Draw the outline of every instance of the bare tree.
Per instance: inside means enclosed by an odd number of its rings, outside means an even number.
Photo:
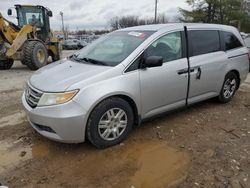
[[[110,19],[109,24],[112,29],[112,30],[116,30],[122,28],[130,27],[140,25],[145,25],[154,24],[154,18],[145,18],[141,19],[137,16],[131,15],[130,16],[114,17]],[[168,23],[168,20],[165,14],[159,14],[157,18],[157,23]]]
[[[109,24],[113,30],[116,30],[120,28],[119,19],[119,17],[114,17],[110,19]]]
[[[165,14],[159,14],[157,17],[157,22],[155,22],[161,24],[168,23],[169,22]]]
[[[128,27],[135,26],[139,25],[139,20],[138,16],[134,16],[133,15],[129,16],[125,16],[120,18],[119,21],[120,28],[124,28]]]

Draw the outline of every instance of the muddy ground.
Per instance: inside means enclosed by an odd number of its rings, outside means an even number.
[[[250,74],[247,81],[242,85],[230,104],[219,104],[214,100],[205,101],[183,110],[163,116],[145,123],[134,129],[126,141],[119,145],[103,150],[96,149],[88,142],[80,144],[63,144],[47,140],[34,131],[27,122],[21,106],[21,96],[25,82],[33,72],[16,62],[14,67],[7,71],[0,71],[0,183],[12,187],[85,187],[89,188],[100,187],[107,188],[111,187],[124,188],[154,188],[161,187],[184,188],[200,187],[237,188],[250,188]],[[67,55],[72,52],[63,52]]]

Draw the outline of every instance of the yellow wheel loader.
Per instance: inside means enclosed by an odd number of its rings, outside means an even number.
[[[29,5],[15,5],[17,16],[18,26],[3,17],[0,12],[0,70],[6,69],[10,69],[12,67],[14,60],[18,60],[29,67],[32,70],[36,70],[43,66],[47,64],[49,55],[51,57],[52,61],[56,61],[60,59],[61,51],[61,46],[59,40],[53,36],[50,28],[49,17],[52,17],[52,12],[46,8],[39,5],[35,6]],[[12,9],[8,9],[8,15],[12,15]]]

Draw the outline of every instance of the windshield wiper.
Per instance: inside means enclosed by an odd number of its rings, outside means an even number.
[[[69,55],[69,59],[71,59],[78,62],[82,62],[86,60],[81,59],[83,58],[78,58],[78,55],[74,54],[70,56]],[[86,61],[86,62],[87,62],[88,61]]]
[[[89,58],[83,57],[85,58],[79,58],[78,55],[74,54],[69,57],[69,58],[74,60],[78,62],[84,62],[92,64],[101,65],[108,66],[110,66],[105,63],[104,62]]]
[[[107,64],[101,61],[96,60],[94,59],[88,58],[84,57],[86,58],[80,58],[80,59],[85,61],[86,62],[93,64],[100,65],[109,66]]]
[[[78,60],[77,56],[78,57],[76,54],[74,54],[68,57],[69,59]]]

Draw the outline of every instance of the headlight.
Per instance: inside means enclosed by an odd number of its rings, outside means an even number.
[[[65,103],[69,101],[76,95],[79,90],[74,90],[70,91],[61,93],[44,93],[40,99],[38,103],[38,106],[43,106],[54,105],[61,104]]]

